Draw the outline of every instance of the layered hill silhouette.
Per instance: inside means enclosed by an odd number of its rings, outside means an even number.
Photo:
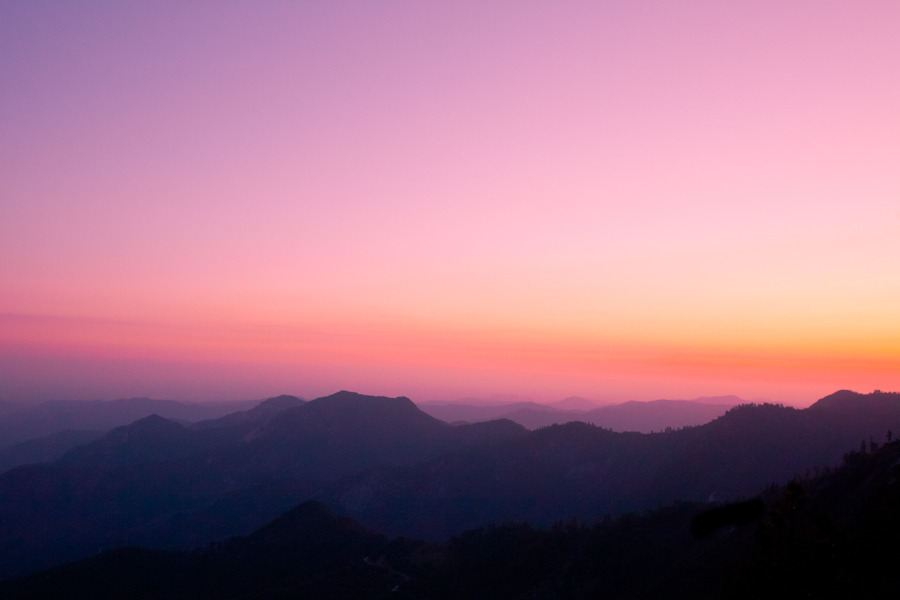
[[[886,438],[887,430],[900,431],[900,395],[840,392],[803,411],[774,405],[743,405],[704,425],[651,434],[619,433],[581,422],[530,431],[508,420],[453,426],[421,412],[408,398],[383,398],[342,392],[307,402],[290,396],[271,399],[254,408],[187,425],[157,416],[145,417],[74,449],[50,464],[20,466],[0,475],[0,577],[15,576],[95,554],[99,548],[141,546],[161,550],[185,550],[236,535],[246,535],[300,502],[317,499],[375,531],[435,541],[492,523],[524,520],[541,527],[572,516],[591,521],[680,501],[730,500],[755,494],[766,485],[837,464],[848,450]]]
[[[395,467],[420,462],[450,451],[527,434],[525,429],[509,421],[453,427],[421,412],[407,398],[376,398],[345,392],[308,402],[272,399],[251,410],[188,426],[153,415],[113,430],[94,442],[75,448],[53,463],[21,466],[0,475],[0,576],[14,575],[94,553],[97,548],[141,544],[167,549],[184,548],[204,541],[251,531],[298,502],[314,497],[329,485],[374,466]]]
[[[0,473],[18,465],[53,461],[70,449],[98,438],[111,429],[154,414],[180,422],[193,422],[215,418],[253,407],[259,402],[235,402],[191,403],[143,398],[130,398],[110,401],[47,401],[36,404],[0,402]]]
[[[819,468],[837,464],[846,451],[870,440],[882,440],[900,424],[900,394],[863,395],[841,391],[804,410],[768,404],[739,406],[706,425],[653,434],[618,433],[578,422],[542,428],[521,439],[497,444],[478,452],[447,455],[413,467],[368,472],[323,496],[326,503],[374,528],[392,534],[438,539],[484,523],[514,519],[544,525],[570,514],[584,517],[644,510],[679,500],[704,502],[713,499],[727,500],[755,494],[762,486]]]
[[[23,441],[4,448],[0,448],[0,473],[20,465],[49,462],[55,460],[73,448],[97,440],[106,433],[101,430],[73,430],[69,429]]]
[[[192,422],[215,418],[254,406],[259,402],[224,402],[192,403],[144,398],[131,398],[109,401],[66,401],[52,400],[34,404],[11,404],[0,412],[0,449],[23,441],[40,437],[66,430],[88,430],[103,431],[129,423],[155,413],[168,419]]]
[[[531,430],[552,425],[578,421],[621,432],[633,431],[647,433],[703,424],[723,414],[731,407],[744,402],[733,395],[692,400],[657,400],[646,402],[633,401],[602,406],[597,406],[585,399],[574,397],[549,405],[532,402],[517,402],[502,404],[424,403],[419,406],[425,412],[447,422],[479,422],[503,418],[511,420]]]
[[[593,598],[626,599],[649,598],[735,599],[812,597],[885,599],[897,597],[900,527],[900,442],[895,441],[846,454],[841,467],[769,487],[753,500],[736,505],[679,503],[654,510],[642,516],[629,515],[590,525],[573,520],[561,521],[546,529],[510,522],[469,530],[441,544],[431,544],[404,538],[390,539],[366,529],[317,502],[304,502],[250,535],[181,553],[124,547],[27,577],[0,582],[0,596],[14,600],[60,597],[105,599],[118,598],[216,598],[231,600],[304,597],[327,598],[428,598],[436,600],[470,598]],[[728,517],[698,538],[696,524],[737,512],[746,513],[740,518]]]

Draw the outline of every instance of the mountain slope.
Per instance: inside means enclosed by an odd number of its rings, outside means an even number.
[[[531,412],[543,413],[567,420],[577,420],[580,411],[554,407],[533,402],[518,402],[509,404],[493,405],[479,405],[459,403],[423,403],[418,406],[424,412],[448,423],[461,422],[481,422],[509,417],[509,415],[518,412]]]
[[[843,465],[823,475],[771,487],[753,502],[760,508],[747,518],[724,522],[701,538],[692,535],[693,524],[713,513],[728,514],[732,506],[679,503],[638,517],[633,515],[591,526],[568,520],[543,530],[521,523],[507,523],[471,530],[441,544],[426,544],[405,539],[387,540],[313,502],[303,503],[251,535],[182,554],[124,548],[17,580],[0,582],[0,596],[13,600],[59,597],[122,598],[218,598],[231,600],[301,597],[332,598],[527,599],[603,598],[617,600],[645,598],[739,599],[796,597],[894,599],[900,578],[895,566],[900,557],[900,512],[900,441],[848,455]]]
[[[726,501],[752,495],[768,484],[839,463],[843,455],[870,438],[884,440],[888,429],[900,427],[900,399],[888,395],[870,402],[802,410],[775,405],[743,405],[706,425],[658,434],[617,433],[577,422],[540,429],[524,438],[504,441],[474,453],[448,454],[418,466],[371,471],[331,489],[322,500],[369,526],[393,535],[423,536],[434,541],[486,523],[511,519],[545,525],[572,515],[587,519],[651,508],[679,500],[704,502],[712,498]]]
[[[162,462],[185,459],[198,451],[199,441],[188,428],[174,421],[152,414],[129,425],[116,428],[98,440],[78,447],[68,452],[58,460],[57,464],[64,465],[117,467],[134,465],[147,462]]]
[[[218,598],[222,599],[307,597],[344,599],[352,597],[391,598],[392,590],[403,582],[402,576],[364,560],[371,556],[376,560],[387,544],[383,537],[367,532],[351,521],[338,517],[322,505],[308,502],[293,509],[250,536],[235,539],[188,554],[127,548],[111,551],[81,562],[57,568],[38,576],[0,584],[0,593],[6,598],[82,597],[87,598]]]
[[[223,536],[247,533],[291,505],[314,496],[324,487],[369,467],[413,464],[448,451],[527,434],[524,429],[511,423],[454,427],[421,413],[407,398],[377,398],[344,392],[310,402],[286,400],[264,403],[258,412],[189,427],[153,415],[114,430],[95,442],[74,449],[53,464],[23,466],[0,475],[0,577],[22,573],[86,555],[102,547],[150,543],[159,548],[176,549],[196,544],[201,534]]]
[[[728,500],[754,494],[765,485],[837,463],[843,454],[864,442],[884,439],[888,429],[900,432],[900,402],[897,395],[854,396],[802,410],[770,405],[738,407],[706,425],[656,434],[618,433],[578,422],[530,432],[508,421],[454,427],[422,413],[407,398],[377,398],[344,392],[309,402],[285,401],[289,406],[258,421],[246,417],[187,427],[158,417],[145,419],[71,453],[54,464],[22,467],[0,474],[0,576],[10,576],[91,554],[99,547],[148,544],[161,549],[183,549],[210,539],[246,534],[293,504],[316,498],[368,526],[387,533],[438,539],[496,521],[525,520],[543,526],[573,515],[588,520],[648,509],[678,500]]]
[[[102,437],[105,432],[90,430],[64,430],[49,435],[31,439],[0,449],[0,473],[21,465],[47,462],[51,462],[58,459],[71,449],[94,441]]]
[[[234,412],[215,419],[211,419],[197,422],[192,425],[192,429],[231,428],[242,428],[247,432],[269,420],[283,411],[303,405],[307,402],[299,397],[288,395],[281,395],[263,401],[248,410]]]
[[[167,419],[192,422],[219,417],[237,410],[242,410],[256,404],[256,402],[225,402],[191,403],[143,398],[132,398],[109,401],[49,401],[34,405],[19,405],[0,414],[0,449],[26,440],[45,436],[65,430],[107,430],[124,425],[153,414],[157,414]]]
[[[732,405],[720,403],[709,403],[697,401],[675,400],[656,400],[647,402],[629,402],[595,408],[585,413],[582,420],[617,431],[635,431],[646,433],[653,431],[661,431],[667,428],[674,429],[705,424],[723,415]]]

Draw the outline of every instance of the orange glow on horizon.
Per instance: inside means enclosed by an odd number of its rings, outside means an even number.
[[[830,381],[871,381],[888,390],[892,382],[900,389],[900,350],[886,347],[882,341],[855,340],[852,344],[823,345],[814,340],[784,345],[777,351],[738,344],[715,346],[703,344],[672,344],[640,345],[545,336],[532,332],[472,331],[468,332],[428,331],[420,327],[376,326],[353,334],[344,326],[330,333],[326,328],[221,324],[204,326],[56,318],[6,316],[0,319],[3,346],[31,356],[47,355],[133,361],[172,361],[242,365],[321,368],[363,372],[379,369],[389,372],[467,373],[473,381],[516,380],[556,381],[559,388],[593,386],[598,394],[609,376],[637,381],[723,381],[736,388],[758,381],[813,384]]]

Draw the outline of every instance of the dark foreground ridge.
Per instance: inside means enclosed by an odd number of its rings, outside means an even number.
[[[783,486],[770,486],[758,500],[711,509],[699,504],[681,503],[640,516],[627,516],[590,526],[571,520],[543,529],[513,523],[470,530],[441,545],[386,537],[372,533],[316,502],[303,503],[253,534],[183,553],[124,548],[24,578],[0,582],[0,597],[15,600],[45,598],[214,598],[237,600],[307,597],[324,598],[510,599],[629,598],[895,598],[900,575],[895,565],[900,557],[900,443],[848,454],[843,465],[822,475],[794,480]],[[715,523],[700,539],[691,534],[691,525],[713,514]]]

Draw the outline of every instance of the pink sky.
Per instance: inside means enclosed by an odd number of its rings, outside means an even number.
[[[839,388],[900,390],[900,2],[476,2],[46,3],[9,1],[0,7],[0,399],[150,396],[187,399],[252,398],[287,392],[312,397],[343,389],[429,400],[511,393],[549,401],[576,394],[603,401],[731,394],[804,405]]]

